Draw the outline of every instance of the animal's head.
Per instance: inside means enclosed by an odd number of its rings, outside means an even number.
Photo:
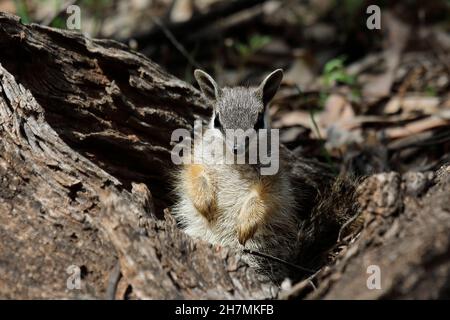
[[[231,88],[227,87],[220,88],[211,76],[202,70],[196,69],[194,75],[197,81],[203,94],[213,102],[213,110],[209,128],[220,130],[223,134],[228,129],[236,130],[240,129],[246,132],[253,128],[256,132],[261,129],[270,129],[270,120],[269,116],[268,105],[279,88],[284,72],[280,69],[275,70],[264,79],[258,87],[235,87]],[[236,142],[232,149],[238,154],[242,147]]]

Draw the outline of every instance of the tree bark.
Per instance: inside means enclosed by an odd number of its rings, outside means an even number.
[[[0,13],[0,135],[0,238],[0,297],[7,298],[157,298],[267,298],[276,296],[276,287],[252,272],[236,253],[190,239],[179,230],[169,214],[162,220],[156,218],[153,203],[165,206],[168,198],[164,193],[168,186],[164,168],[170,160],[170,133],[177,127],[189,127],[195,117],[204,117],[206,108],[197,91],[187,84],[168,75],[147,59],[114,42],[90,40],[75,33],[55,30],[34,25],[24,26],[13,16]],[[80,267],[82,289],[69,290],[67,286],[72,266]],[[122,276],[118,282],[116,267],[118,262]],[[156,190],[153,198],[146,185]]]
[[[408,172],[402,175],[394,172],[373,175],[365,180],[359,187],[359,200],[365,225],[357,237],[350,237],[335,246],[336,256],[332,264],[322,269],[314,276],[297,284],[288,291],[281,293],[282,298],[337,299],[450,299],[450,166],[445,165],[437,172]],[[379,288],[371,276],[376,273],[380,275]]]
[[[206,119],[209,105],[193,87],[169,75],[146,58],[113,41],[89,39],[77,33],[32,25],[21,25],[17,17],[0,13],[0,297],[7,298],[238,298],[426,298],[449,297],[450,269],[449,168],[443,168],[439,173],[382,174],[369,177],[358,188],[364,227],[358,235],[350,235],[334,245],[332,262],[312,277],[280,293],[278,287],[253,272],[241,259],[239,253],[192,240],[179,230],[168,211],[161,213],[173,201],[170,196],[170,140],[172,131],[178,127],[191,128],[195,119]],[[316,191],[328,184],[331,178],[320,165],[292,158],[292,173],[299,188],[312,197],[311,207],[316,198]],[[368,265],[378,265],[381,270],[381,289],[369,290],[366,284]],[[79,267],[82,289],[70,290],[67,285],[71,275],[70,266]]]

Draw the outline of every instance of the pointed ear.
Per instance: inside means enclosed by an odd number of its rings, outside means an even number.
[[[215,100],[219,96],[220,90],[220,89],[217,84],[210,75],[203,71],[197,68],[194,72],[194,76],[198,83],[201,90],[206,97],[210,99]]]
[[[281,83],[283,76],[283,70],[281,69],[277,69],[270,74],[264,79],[260,85],[257,90],[260,95],[262,98],[264,105],[265,105],[270,102],[275,95]]]

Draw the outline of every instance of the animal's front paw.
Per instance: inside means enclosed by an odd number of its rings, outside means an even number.
[[[241,245],[245,245],[246,242],[253,237],[257,230],[259,225],[254,221],[245,221],[238,224],[237,229],[238,240]]]
[[[216,198],[215,194],[214,185],[212,182],[212,177],[208,175],[204,167],[200,165],[193,164],[186,167],[186,172],[185,170],[187,185],[187,191],[192,202],[197,211],[203,216],[210,222],[214,220],[217,209]]]
[[[192,200],[194,207],[198,210],[200,214],[206,218],[210,222],[214,220],[216,211],[217,210],[216,203],[214,195],[210,194],[203,193],[197,192],[192,196]]]
[[[263,224],[266,218],[267,214],[267,207],[257,191],[253,190],[249,195],[246,201],[241,209],[238,219],[237,226],[237,234],[239,243],[243,245],[250,239],[254,236],[259,227]]]

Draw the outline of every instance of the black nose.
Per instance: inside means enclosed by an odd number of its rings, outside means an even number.
[[[238,146],[235,145],[233,148],[233,150],[234,154],[238,154]]]

